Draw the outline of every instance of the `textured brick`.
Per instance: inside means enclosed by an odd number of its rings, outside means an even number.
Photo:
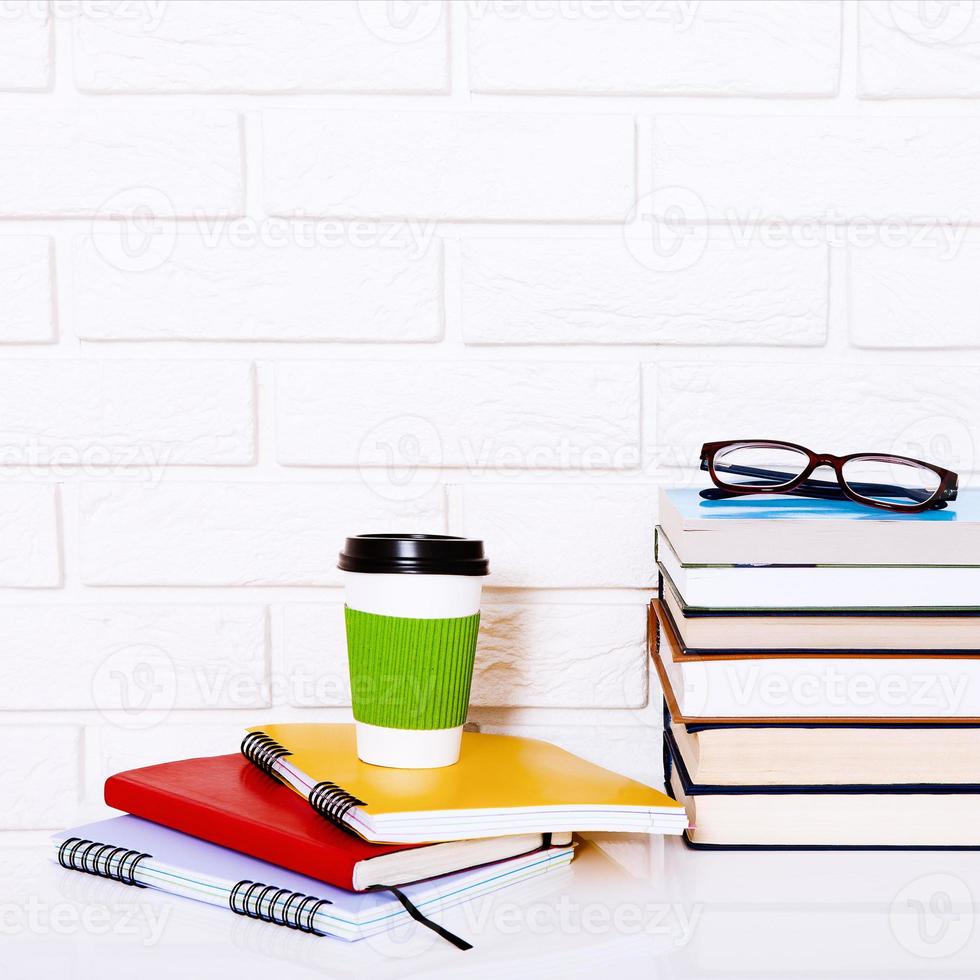
[[[872,118],[809,116],[731,116],[660,116],[654,121],[653,182],[653,212],[663,214],[680,202],[688,218],[736,222],[807,219],[819,222],[817,232],[827,220],[950,217],[965,221],[980,219],[980,187],[975,179],[974,162],[980,150],[980,120],[966,117]]]
[[[840,5],[823,0],[706,2],[683,4],[602,2],[576,5],[557,0],[530,4],[472,4],[469,21],[469,59],[471,88],[477,92],[696,95],[793,95],[828,96],[836,93],[840,51]]]
[[[956,97],[980,96],[980,22],[974,1],[932,4],[914,0],[865,0],[858,6],[859,16],[858,78],[860,95],[871,98]]]
[[[765,363],[712,365],[688,363],[661,365],[657,383],[656,422],[646,426],[650,461],[696,463],[702,442],[709,438],[749,436],[754,433],[807,445],[815,450],[840,454],[862,451],[892,452],[927,459],[960,472],[969,472],[977,467],[976,448],[980,443],[980,366],[832,364],[810,365]]]
[[[0,366],[0,413],[7,433],[0,444],[4,464],[20,464],[149,466],[154,465],[204,463],[249,463],[254,453],[253,419],[254,401],[252,370],[248,362],[83,360],[10,360]]]
[[[656,522],[657,488],[650,485],[615,486],[607,484],[575,485],[550,484],[546,486],[522,485],[471,485],[456,491],[462,498],[461,512],[452,514],[452,531],[484,539],[491,564],[490,585],[513,587],[620,587],[651,588],[657,584],[653,548],[653,529]]]
[[[89,484],[83,488],[81,508],[81,566],[83,582],[93,585],[286,585],[340,585],[335,558],[346,534],[391,531],[440,532],[444,526],[442,494],[435,492],[403,504],[392,503],[372,494],[363,485],[182,483],[167,482],[152,490],[125,484]]]
[[[0,485],[0,587],[58,587],[61,583],[61,562],[58,529],[58,507],[56,491],[52,485]]]
[[[137,206],[145,213],[165,216],[195,217],[201,214],[239,214],[242,206],[242,170],[239,121],[233,112],[186,108],[176,111],[98,111],[89,109],[60,113],[41,107],[0,111],[0,216],[114,216],[131,214]],[[130,247],[137,250],[145,244],[146,225],[132,221]]]
[[[128,729],[104,723],[98,727],[93,726],[86,729],[86,740],[93,743],[92,761],[95,772],[90,788],[100,799],[103,782],[109,775],[130,769],[201,756],[234,754],[238,752],[245,728],[258,723],[261,716],[252,711],[245,715],[235,715],[222,722],[205,721],[193,716],[175,714],[161,720],[159,725],[143,729]]]
[[[645,609],[639,600],[632,606],[614,606],[531,603],[523,604],[484,602],[471,702],[475,706],[604,707],[642,707],[646,702]]]
[[[391,442],[394,452],[403,429],[423,436],[419,456],[433,465],[518,469],[551,468],[624,468],[637,465],[638,377],[635,366],[615,364],[581,364],[434,362],[288,362],[277,368],[277,422],[279,462],[300,465],[391,465],[388,456],[377,451],[378,441]],[[350,406],[357,404],[357,414],[352,418]]]
[[[41,237],[0,238],[0,287],[4,300],[0,310],[0,343],[30,343],[49,342],[55,339],[55,317],[54,313],[52,247],[50,239]]]
[[[639,601],[633,607],[500,602],[498,597],[484,597],[471,700],[472,706],[641,707],[646,701],[645,609]],[[285,611],[285,645],[290,703],[302,706],[344,705],[350,702],[342,604],[290,604]]]
[[[46,5],[26,0],[11,0],[4,4],[2,19],[0,23],[0,90],[15,91],[43,91],[50,87],[52,72],[51,30],[49,12]]]
[[[295,603],[287,605],[283,611],[283,632],[284,660],[286,667],[286,698],[289,704],[304,707],[340,706],[350,705],[350,694],[343,604],[339,601],[335,603]]]
[[[882,245],[872,248],[851,248],[849,255],[849,329],[852,342],[862,348],[962,348],[980,347],[980,321],[976,312],[980,305],[980,243],[974,241],[962,244],[948,252],[935,248],[889,248]]]
[[[437,4],[424,4],[400,19],[398,9],[388,3],[338,3],[334,0],[275,0],[271,2],[225,2],[219,3],[169,3],[157,23],[148,25],[144,19],[118,13],[77,18],[74,59],[76,82],[82,90],[105,92],[385,92],[390,91],[443,92],[448,82],[447,14]]]
[[[432,240],[419,255],[412,244],[359,247],[350,244],[307,247],[297,241],[284,246],[251,243],[240,248],[223,236],[217,247],[201,236],[182,235],[159,238],[160,256],[150,269],[123,268],[106,258],[114,253],[92,238],[78,239],[74,251],[74,293],[76,333],[89,340],[162,339],[425,341],[438,339],[442,332],[440,247]]]
[[[0,689],[0,709],[119,709],[122,723],[154,723],[174,708],[244,708],[268,705],[265,611],[258,605],[30,606],[0,606],[0,629],[5,639],[4,682]]]
[[[474,220],[622,220],[634,199],[633,121],[627,116],[427,112],[322,112],[283,110],[264,113],[263,138],[265,205],[270,213],[386,218],[396,216]]]
[[[703,248],[688,267],[673,269],[666,255],[664,267],[647,267],[635,258],[622,239],[500,239],[466,240],[463,249],[462,286],[464,335],[467,342],[486,344],[633,343],[816,345],[824,342],[827,327],[828,287],[827,253],[824,247],[788,246],[777,250],[755,242],[742,247],[731,241],[704,239]]]
[[[34,725],[0,725],[0,776],[6,788],[4,805],[0,810],[0,829],[9,830],[34,829],[58,829],[71,823],[74,819],[80,795],[80,762],[81,732],[76,726],[48,724]]]

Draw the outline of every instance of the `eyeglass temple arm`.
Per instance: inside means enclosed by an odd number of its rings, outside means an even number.
[[[848,483],[855,492],[869,496],[876,495],[905,496],[918,502],[923,502],[933,495],[931,492],[887,484],[871,483]],[[826,496],[837,499],[846,497],[835,482],[808,479],[792,491],[799,495]],[[715,469],[740,475],[759,477],[768,480],[777,480],[786,481],[789,474],[777,471],[751,467],[722,464]],[[825,493],[803,494],[803,489],[825,491]],[[707,462],[702,460],[702,469],[707,469]],[[728,491],[722,491],[730,495],[739,495]]]

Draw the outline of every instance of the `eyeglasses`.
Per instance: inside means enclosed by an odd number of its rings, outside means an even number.
[[[825,499],[846,499],[871,507],[910,513],[943,508],[957,496],[957,474],[929,463],[911,458],[886,454],[863,453],[840,456],[816,454],[802,446],[786,442],[766,440],[740,440],[707,443],[702,446],[700,469],[708,471],[715,486],[700,492],[707,499],[722,499],[734,496],[762,493],[790,494]],[[813,472],[820,466],[832,467],[837,482],[811,479]]]

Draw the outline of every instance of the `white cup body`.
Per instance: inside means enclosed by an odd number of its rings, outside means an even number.
[[[350,608],[378,615],[426,619],[470,616],[479,611],[483,576],[343,572],[346,603]]]
[[[361,722],[355,722],[356,745],[358,758],[367,763],[383,767],[419,769],[436,768],[454,765],[459,758],[463,726],[445,729],[427,730],[412,730],[381,727]]]

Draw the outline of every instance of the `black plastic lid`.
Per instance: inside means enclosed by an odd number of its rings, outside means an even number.
[[[422,534],[364,534],[347,538],[338,559],[338,567],[344,571],[367,573],[436,574],[482,576],[490,572],[482,541],[454,536]]]

